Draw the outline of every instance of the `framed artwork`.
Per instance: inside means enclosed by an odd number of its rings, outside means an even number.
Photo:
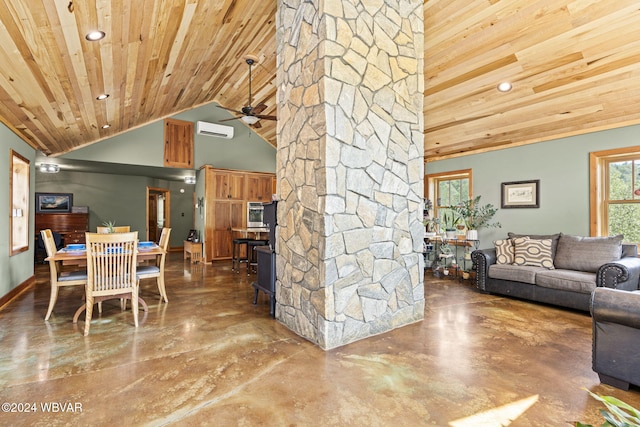
[[[73,205],[73,193],[36,193],[35,196],[36,213],[70,213]]]
[[[526,181],[506,182],[501,184],[501,208],[539,208],[539,200],[540,180],[530,180]]]

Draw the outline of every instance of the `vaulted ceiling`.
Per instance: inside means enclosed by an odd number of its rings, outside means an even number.
[[[187,0],[67,1],[0,0],[0,120],[36,149],[48,154],[64,153],[212,101],[236,110],[248,104],[248,67],[243,58],[250,53],[259,59],[253,70],[253,105],[267,104],[262,114],[276,115],[276,50],[275,27],[276,1],[230,0]],[[424,101],[425,159],[432,160],[507,147],[632,124],[640,123],[640,8],[636,0],[425,0],[425,96]],[[263,120],[256,132],[276,146],[276,122]],[[106,32],[105,39],[90,43],[84,35],[95,28]],[[513,89],[506,93],[497,92],[496,85],[504,80],[513,83]],[[95,99],[102,93],[110,94],[106,100]]]

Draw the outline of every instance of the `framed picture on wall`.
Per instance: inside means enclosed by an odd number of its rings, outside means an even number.
[[[501,194],[501,208],[539,208],[539,198],[540,180],[531,180],[527,181],[508,182],[502,183]]]
[[[36,213],[70,213],[73,205],[73,193],[35,193],[35,199]]]

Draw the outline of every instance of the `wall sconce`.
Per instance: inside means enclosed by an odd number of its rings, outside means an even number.
[[[183,178],[185,179],[184,180],[185,184],[195,184],[196,182],[196,178],[192,176],[187,176]]]
[[[59,165],[55,164],[51,164],[41,163],[39,169],[41,173],[58,173],[60,168],[59,169]]]

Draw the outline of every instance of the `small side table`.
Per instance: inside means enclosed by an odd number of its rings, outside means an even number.
[[[196,263],[202,261],[202,242],[193,242],[184,240],[184,251],[183,256],[186,261],[188,254],[191,259],[191,263]]]

